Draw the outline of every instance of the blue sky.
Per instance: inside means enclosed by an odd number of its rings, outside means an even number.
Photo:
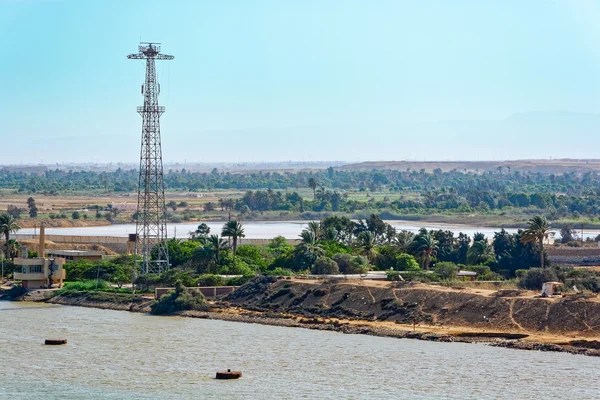
[[[600,1],[481,1],[477,0],[359,1],[348,0],[94,1],[0,0],[0,142],[17,150],[2,154],[1,164],[72,162],[135,162],[139,153],[141,119],[134,109],[143,102],[139,90],[144,77],[144,63],[126,59],[126,55],[136,51],[139,40],[163,42],[163,53],[175,55],[175,60],[157,65],[162,91],[159,102],[168,108],[161,121],[165,161],[224,162],[303,160],[430,160],[539,158],[558,157],[598,158],[600,118]]]

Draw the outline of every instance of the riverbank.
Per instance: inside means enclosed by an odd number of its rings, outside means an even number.
[[[205,309],[179,312],[179,316],[278,326],[334,331],[344,333],[445,342],[485,343],[496,346],[518,349],[565,352],[600,357],[600,340],[595,321],[591,321],[586,311],[583,318],[573,309],[582,304],[594,316],[597,303],[579,301],[569,304],[543,299],[520,299],[501,297],[489,297],[490,293],[476,293],[464,292],[456,296],[456,290],[426,286],[414,288],[382,287],[389,283],[377,282],[381,287],[365,285],[358,281],[343,283],[301,282],[262,277],[243,287],[223,300],[208,303]],[[152,298],[123,294],[96,292],[67,292],[48,300],[47,303],[146,313],[150,311]],[[511,312],[513,322],[502,321],[502,313]],[[536,311],[538,306],[544,307],[540,316]],[[545,318],[545,325],[539,322]],[[555,324],[549,319],[557,319]],[[565,309],[564,315],[559,311]]]

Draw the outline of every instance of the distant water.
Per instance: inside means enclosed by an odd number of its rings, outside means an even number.
[[[600,384],[598,377],[600,358],[489,347],[481,344],[439,343],[402,339],[396,339],[209,320],[173,317],[159,317],[125,312],[49,305],[0,302],[0,397],[10,399],[343,399],[533,399],[556,397],[582,400],[599,398]],[[229,368],[243,371],[243,378],[235,381],[218,381],[213,379],[215,371]],[[67,346],[43,346],[44,338],[68,338]]]
[[[307,225],[307,221],[243,221],[246,238],[261,239],[270,239],[276,236],[280,235],[290,239],[295,239],[299,237],[300,233]],[[467,233],[471,238],[475,232],[484,233],[486,237],[492,238],[495,232],[500,231],[501,228],[478,227],[466,225],[408,221],[388,220],[388,222],[399,230],[405,229],[414,232],[424,227],[431,231],[441,229],[454,231],[457,237],[459,232]],[[55,235],[100,236],[116,236],[125,237],[131,233],[135,233],[136,229],[135,224],[118,224],[114,225],[91,227],[63,228],[46,228],[46,234]],[[189,237],[189,232],[195,230],[200,222],[187,223],[168,224],[169,237],[177,236],[179,238]],[[220,233],[224,222],[206,222],[212,233]],[[584,230],[584,236],[593,238],[600,234],[600,230]],[[30,228],[20,230],[18,234],[34,234],[35,230]],[[505,228],[506,232],[514,233],[518,229],[510,228]]]

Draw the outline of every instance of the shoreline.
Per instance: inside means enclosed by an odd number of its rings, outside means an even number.
[[[461,343],[478,343],[512,349],[563,352],[571,354],[600,357],[600,342],[593,340],[585,340],[573,341],[573,338],[553,336],[541,341],[542,336],[519,332],[508,332],[480,331],[476,329],[455,327],[443,328],[424,325],[411,326],[404,324],[397,324],[386,326],[376,322],[364,320],[344,320],[332,318],[312,317],[268,311],[252,311],[239,307],[226,307],[216,303],[210,305],[211,311],[181,311],[171,315],[182,317],[208,319],[244,323],[254,323],[264,325],[330,331],[347,334],[360,334],[401,339],[413,339],[446,343],[456,342]],[[151,300],[140,298],[127,302],[94,301],[85,298],[84,292],[78,296],[62,297],[60,295],[44,301],[44,303],[142,313],[148,313]],[[577,347],[571,343],[576,341]]]

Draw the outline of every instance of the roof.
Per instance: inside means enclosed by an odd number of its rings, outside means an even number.
[[[457,274],[457,276],[476,276],[477,274],[476,272],[472,271],[459,271]]]
[[[45,250],[45,254],[50,254],[68,256],[101,256],[106,255],[104,251],[81,250],[64,250],[52,249],[49,249]]]

